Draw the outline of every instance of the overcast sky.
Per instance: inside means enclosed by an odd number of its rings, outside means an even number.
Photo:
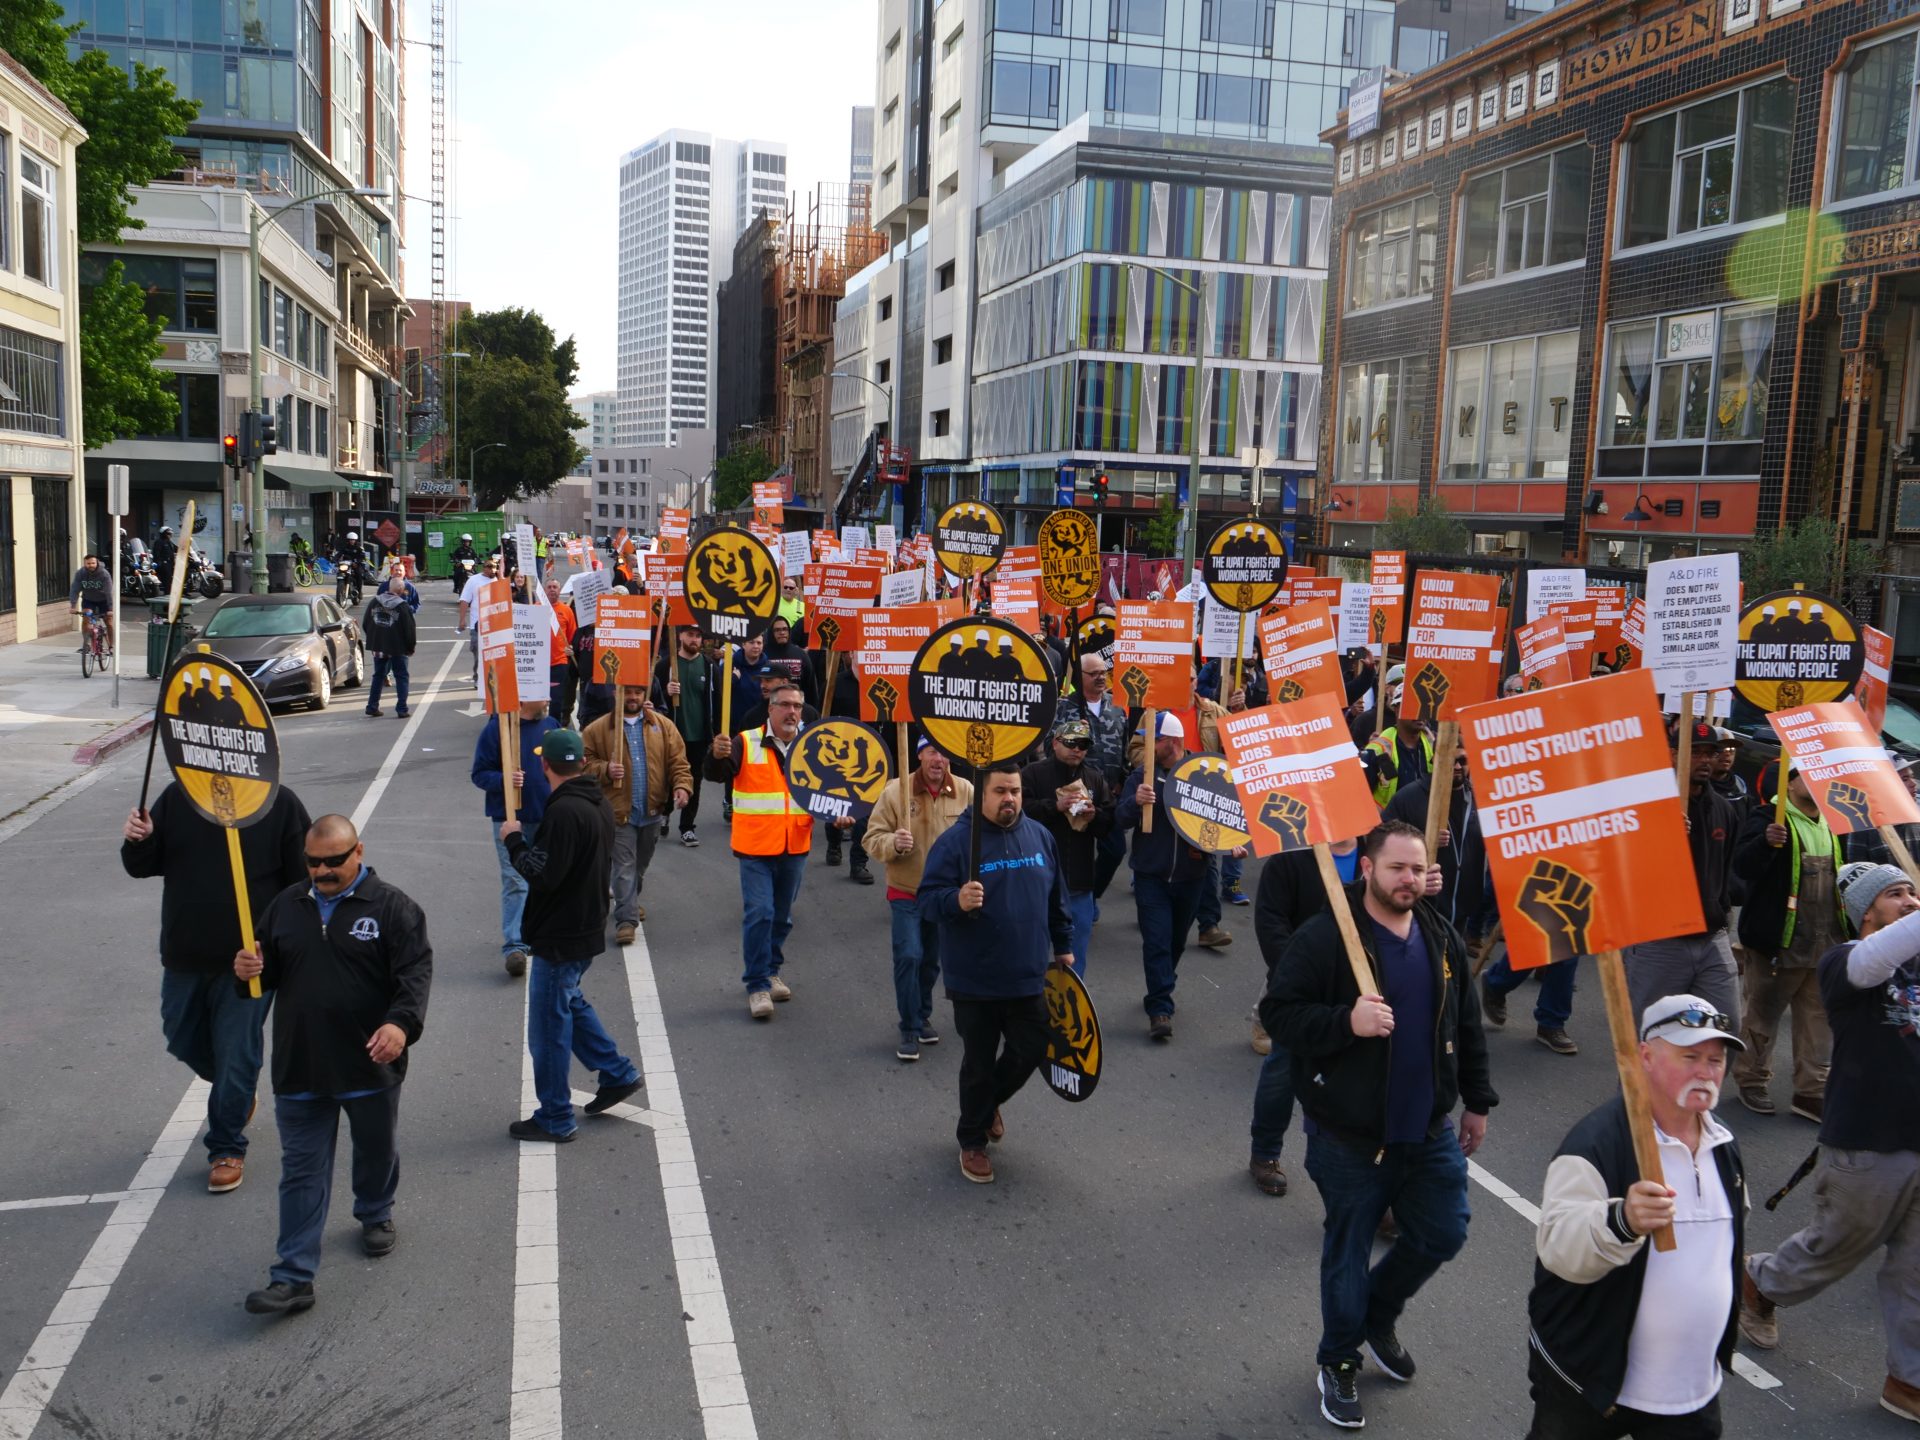
[[[615,379],[618,161],[626,152],[671,126],[787,143],[790,187],[804,193],[820,181],[847,182],[851,106],[873,102],[876,0],[569,0],[538,8],[519,0],[448,0],[450,60],[448,159],[449,210],[448,295],[482,310],[514,305],[538,310],[560,335],[578,339],[581,390],[612,389]],[[431,53],[427,43],[408,45],[406,190],[419,198],[431,193]],[[407,218],[407,294],[425,300],[431,287],[429,204],[410,200]],[[407,0],[409,39],[429,41],[431,10],[425,0]]]

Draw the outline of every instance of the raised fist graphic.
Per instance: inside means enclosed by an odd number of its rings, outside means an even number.
[[[1541,930],[1547,941],[1550,961],[1562,961],[1589,952],[1588,933],[1593,916],[1594,885],[1579,872],[1545,858],[1538,858],[1523,884],[1516,904],[1521,913]]]
[[[1303,698],[1306,692],[1303,686],[1295,678],[1289,677],[1284,680],[1275,693],[1275,699],[1280,703],[1293,703]]]
[[[1386,615],[1383,608],[1376,608],[1371,612],[1370,626],[1374,644],[1383,644],[1386,625]]]
[[[1283,851],[1306,848],[1308,844],[1307,831],[1309,812],[1305,804],[1295,796],[1276,791],[1268,794],[1263,800],[1257,819],[1278,837]]]
[[[1129,706],[1136,709],[1143,708],[1151,682],[1147,673],[1139,665],[1131,665],[1118,677],[1120,685],[1127,698]]]
[[[835,617],[829,616],[823,617],[815,628],[823,643],[823,648],[830,649],[834,648],[843,628]]]
[[[889,722],[894,719],[893,711],[899,699],[899,691],[886,678],[878,678],[869,687],[867,693],[881,721]]]
[[[1828,787],[1826,798],[1827,805],[1842,816],[1849,824],[1851,830],[1864,830],[1873,828],[1869,798],[1865,791],[1849,783],[1835,782]]]
[[[1423,718],[1438,721],[1443,704],[1452,687],[1452,683],[1436,664],[1428,661],[1413,678],[1412,686],[1421,703]]]
[[[603,675],[603,683],[612,686],[618,686],[621,666],[620,653],[614,650],[609,650],[599,658]]]

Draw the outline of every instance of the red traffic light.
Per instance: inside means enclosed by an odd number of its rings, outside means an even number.
[[[233,433],[228,433],[223,436],[222,443],[224,463],[235,467],[239,462],[239,440],[237,435]]]
[[[1105,504],[1108,498],[1110,482],[1107,474],[1102,472],[1097,474],[1093,477],[1092,484],[1093,495],[1096,504]]]

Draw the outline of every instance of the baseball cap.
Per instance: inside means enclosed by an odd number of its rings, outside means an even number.
[[[1080,740],[1091,741],[1091,727],[1085,719],[1069,719],[1058,725],[1054,732],[1054,739],[1062,741]]]
[[[1664,997],[1651,1003],[1643,1013],[1640,1035],[1642,1040],[1662,1039],[1683,1047],[1708,1038],[1720,1038],[1741,1051],[1747,1048],[1732,1030],[1733,1022],[1728,1016],[1718,1013],[1709,1002],[1697,996],[1682,994]]]
[[[1155,738],[1165,738],[1186,739],[1186,733],[1180,717],[1169,712],[1162,711],[1157,718]]]
[[[1892,750],[1886,750],[1886,757],[1894,770],[1898,772],[1913,768],[1917,762],[1916,757],[1899,753]]]
[[[565,729],[557,729],[544,736],[540,745],[535,747],[535,753],[547,760],[565,763],[577,763],[584,760],[584,744],[581,735],[576,731]]]
[[[1717,748],[1720,742],[1717,736],[1717,727],[1709,725],[1704,720],[1694,720],[1692,728],[1692,749],[1699,750]],[[1677,749],[1680,731],[1680,723],[1677,717],[1668,724],[1667,733],[1670,748]]]
[[[1898,867],[1885,863],[1857,862],[1841,867],[1836,880],[1836,893],[1855,933],[1859,932],[1867,911],[1885,890],[1896,884],[1909,883],[1909,877]]]
[[[1383,681],[1390,686],[1404,680],[1406,669],[1405,664],[1395,664],[1388,669]]]

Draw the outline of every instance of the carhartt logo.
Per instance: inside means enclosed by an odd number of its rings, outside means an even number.
[[[362,917],[354,922],[349,932],[350,937],[356,940],[365,941],[377,940],[381,935],[377,920],[372,917]]]

